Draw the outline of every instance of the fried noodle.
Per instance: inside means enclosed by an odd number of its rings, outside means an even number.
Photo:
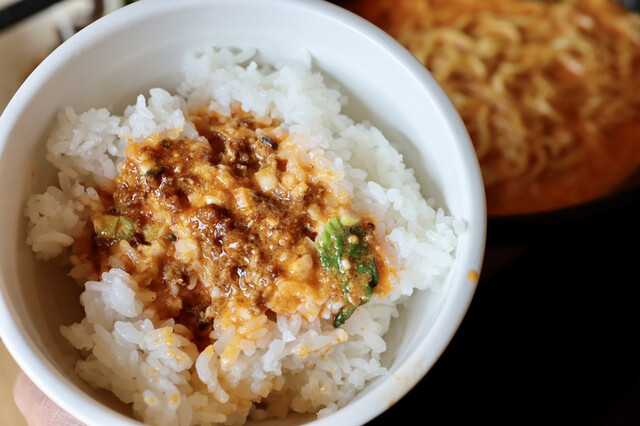
[[[486,1],[466,0],[384,0],[356,2],[352,9],[382,28],[404,45],[426,66],[448,94],[466,124],[478,156],[487,192],[489,214],[508,214],[538,211],[574,204],[603,195],[619,185],[637,169],[640,157],[640,15],[627,11],[613,0],[585,0],[547,1],[501,0]]]

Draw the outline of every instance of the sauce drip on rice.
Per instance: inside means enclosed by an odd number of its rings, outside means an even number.
[[[123,269],[154,293],[148,307],[162,319],[173,318],[188,328],[201,350],[210,344],[213,321],[220,321],[225,328],[231,325],[238,327],[249,318],[265,314],[301,314],[311,321],[327,306],[333,310],[335,327],[343,324],[359,305],[368,302],[373,291],[384,296],[388,272],[378,244],[373,220],[359,217],[349,209],[349,199],[315,177],[327,171],[311,164],[303,164],[294,157],[295,147],[277,121],[268,118],[258,119],[236,107],[229,117],[202,108],[190,117],[201,136],[195,139],[150,137],[141,142],[129,144],[114,193],[102,192],[100,208],[91,211],[91,241],[76,245],[76,255],[93,264],[96,273],[101,274],[116,266]]]

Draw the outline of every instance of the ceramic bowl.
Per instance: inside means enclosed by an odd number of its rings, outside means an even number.
[[[320,424],[364,424],[391,406],[421,380],[443,352],[464,317],[473,296],[481,266],[485,244],[486,212],[481,176],[471,142],[459,116],[435,80],[404,48],[371,24],[328,2],[307,0],[142,0],[101,18],[66,41],[40,64],[15,94],[0,119],[0,190],[2,194],[0,256],[0,331],[3,342],[22,369],[54,401],[86,424],[136,425],[129,408],[105,392],[90,388],[72,372],[73,351],[60,334],[59,325],[68,325],[82,318],[78,289],[65,274],[65,268],[55,261],[36,261],[26,242],[26,219],[23,213],[27,198],[55,182],[55,170],[45,161],[45,142],[60,109],[71,105],[78,111],[105,105],[116,110],[134,102],[135,96],[157,86],[172,90],[181,79],[180,64],[185,51],[203,43],[219,46],[254,46],[268,59],[296,58],[305,50],[312,54],[313,66],[341,88],[350,100],[344,111],[357,121],[368,119],[381,130],[403,154],[407,164],[414,169],[424,193],[433,198],[450,213],[467,223],[456,250],[456,261],[444,285],[436,292],[416,292],[387,335],[388,350],[381,361],[389,372],[368,384],[351,403],[326,417],[290,418],[288,423],[313,422]],[[421,414],[428,404],[416,408]]]

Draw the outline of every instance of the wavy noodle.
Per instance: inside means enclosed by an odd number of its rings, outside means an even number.
[[[633,173],[640,162],[640,107],[640,15],[626,11],[613,0],[570,0],[551,2],[519,0],[361,0],[352,4],[350,8],[380,26],[408,48],[432,73],[449,95],[467,126],[478,155],[486,188],[490,214],[506,214],[538,211],[581,202],[610,192]]]

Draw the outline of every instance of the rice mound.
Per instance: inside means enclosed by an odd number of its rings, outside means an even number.
[[[27,242],[40,260],[69,255],[74,266],[69,273],[85,287],[80,300],[87,316],[79,323],[61,327],[61,332],[81,354],[74,371],[92,386],[109,390],[124,402],[132,404],[135,415],[146,423],[159,425],[224,423],[241,424],[249,418],[285,417],[289,411],[329,414],[348,403],[372,379],[386,373],[379,360],[387,345],[383,337],[402,303],[416,290],[433,289],[443,283],[454,261],[458,237],[465,225],[423,198],[413,172],[404,165],[402,156],[392,147],[379,130],[367,123],[355,123],[340,111],[346,100],[337,89],[328,87],[321,74],[313,70],[309,54],[297,61],[274,65],[258,63],[255,49],[240,50],[206,48],[189,53],[184,64],[184,80],[173,95],[161,88],[151,89],[148,97],[141,95],[119,116],[103,108],[78,113],[70,107],[59,113],[58,126],[47,143],[47,159],[59,169],[59,184],[29,198],[25,212],[29,222]],[[143,310],[151,295],[124,270],[114,268],[98,277],[90,277],[88,267],[70,254],[69,248],[85,229],[91,205],[99,200],[97,188],[112,188],[127,145],[153,134],[196,137],[194,125],[185,119],[186,111],[203,104],[220,113],[227,113],[238,103],[256,116],[268,116],[282,121],[282,125],[294,137],[307,161],[321,161],[341,175],[335,186],[349,196],[354,210],[376,218],[379,235],[384,236],[384,252],[393,259],[395,270],[393,288],[386,298],[375,298],[355,311],[352,317],[340,328],[328,327],[329,319],[319,317],[311,322],[300,315],[277,315],[276,319],[262,315],[245,322],[242,327],[223,328],[214,322],[214,343],[201,352],[181,334],[184,326],[172,320],[163,321]]]

